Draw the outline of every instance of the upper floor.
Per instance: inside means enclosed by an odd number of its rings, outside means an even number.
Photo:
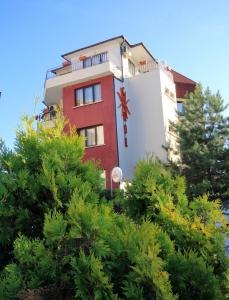
[[[64,60],[61,66],[47,71],[45,82],[45,96],[44,96],[46,104],[50,106],[58,103],[62,98],[62,91],[64,87],[106,76],[111,75],[123,81],[126,78],[136,76],[139,74],[148,72],[155,69],[161,69],[172,81],[173,79],[172,72],[164,65],[158,62],[148,50],[143,43],[131,44],[122,36],[113,38],[61,55]]]

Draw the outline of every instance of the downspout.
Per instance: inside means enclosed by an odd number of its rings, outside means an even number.
[[[115,78],[113,75],[113,90],[114,104],[115,120],[116,136],[116,146],[117,156],[117,160],[118,166],[120,166],[119,163],[120,163],[119,156],[119,145],[118,136],[117,121],[117,116],[116,103],[115,82]]]
[[[124,82],[123,67],[123,61],[122,48],[124,41],[125,43],[125,38],[124,38],[122,43],[120,45],[120,49],[121,63],[121,68],[122,76],[121,79],[122,77],[121,81]]]

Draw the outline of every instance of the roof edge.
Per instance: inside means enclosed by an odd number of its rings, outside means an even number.
[[[176,73],[190,81],[191,82],[186,84],[197,84],[197,82],[182,74],[173,69],[171,69],[171,71]]]
[[[126,40],[124,36],[123,35],[119,35],[121,36],[118,36],[105,40],[102,41],[94,44],[89,45],[85,47],[80,48],[76,50],[66,53],[60,56],[65,59],[66,59],[65,56],[67,56],[79,51],[81,51],[92,47],[97,46],[104,43],[112,41],[118,39],[123,38],[121,39]]]
[[[158,62],[147,48],[142,42],[134,44],[130,44],[128,40],[123,36],[125,35],[120,35],[115,37],[93,44],[89,45],[85,47],[80,48],[76,50],[66,53],[60,56],[63,58],[67,60],[69,60],[65,57],[67,56],[80,51],[85,50],[89,48],[97,46],[105,43],[119,39],[123,39],[123,43],[124,41],[130,46],[128,47],[132,48],[139,46],[142,46],[145,50],[157,64]]]

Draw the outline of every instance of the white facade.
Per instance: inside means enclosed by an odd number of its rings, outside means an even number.
[[[169,133],[169,127],[170,121],[176,121],[177,115],[176,108],[175,89],[175,85],[172,80],[164,71],[158,68],[145,73],[141,73],[135,76],[125,79],[124,84],[118,80],[115,81],[116,91],[120,89],[121,86],[125,86],[125,88],[129,102],[129,109],[131,114],[128,119],[127,124],[128,131],[127,135],[128,143],[128,147],[125,147],[124,139],[123,122],[120,109],[119,107],[120,101],[118,96],[116,96],[116,106],[117,124],[118,142],[119,164],[123,171],[125,178],[130,179],[137,161],[152,156],[156,157],[165,162],[167,162],[169,153],[168,148],[169,139],[176,139]],[[165,88],[169,89],[174,98],[166,95]]]

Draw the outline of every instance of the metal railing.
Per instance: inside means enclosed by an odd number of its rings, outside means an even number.
[[[149,61],[151,62],[145,62],[147,63],[138,66],[138,69],[139,73],[144,73],[149,72],[155,69],[159,69],[163,71],[171,80],[173,80],[173,76],[171,72],[169,71],[168,67],[161,63],[157,63],[153,61]]]
[[[46,74],[46,80],[52,78],[59,76],[60,76],[79,70],[95,66],[96,65],[104,63],[108,61],[108,53],[106,52],[91,56],[90,56],[86,58],[83,60],[74,61],[65,66],[49,69]]]
[[[156,62],[152,61],[148,62],[146,62],[143,64],[138,66],[138,70],[140,73],[144,73],[154,70],[152,69],[156,69],[158,68],[158,64]]]

